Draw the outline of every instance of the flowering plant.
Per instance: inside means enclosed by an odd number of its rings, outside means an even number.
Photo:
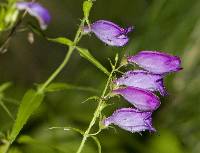
[[[68,50],[64,59],[60,65],[45,82],[38,85],[36,89],[29,89],[25,94],[20,104],[15,121],[9,134],[4,140],[6,144],[1,148],[2,153],[6,153],[16,139],[23,127],[27,122],[32,114],[40,105],[48,92],[57,91],[67,87],[65,84],[53,83],[54,80],[67,64],[73,52],[76,51],[84,58],[90,62],[107,76],[107,81],[101,95],[88,98],[87,100],[94,100],[98,102],[98,105],[89,124],[88,128],[84,131],[78,128],[64,127],[64,129],[73,130],[80,133],[83,137],[76,153],[81,153],[88,138],[94,139],[99,148],[99,153],[101,150],[100,143],[96,136],[98,134],[103,130],[108,128],[112,124],[116,125],[125,130],[133,133],[147,130],[154,133],[156,129],[152,124],[152,115],[159,107],[161,103],[159,97],[155,94],[159,92],[161,96],[166,96],[167,92],[164,83],[164,79],[169,73],[181,71],[181,61],[179,57],[164,52],[156,51],[141,51],[134,55],[129,56],[123,55],[126,59],[125,62],[116,54],[115,59],[110,61],[111,67],[111,72],[91,54],[88,49],[81,47],[79,43],[82,37],[90,34],[94,34],[101,41],[109,46],[118,47],[122,47],[128,44],[129,40],[128,34],[134,30],[133,26],[123,28],[113,22],[105,20],[98,20],[93,23],[91,23],[89,19],[90,11],[94,2],[91,0],[87,0],[83,2],[83,12],[84,16],[77,30],[74,41],[64,37],[52,38],[45,36],[42,30],[46,30],[51,20],[51,16],[48,10],[39,3],[33,2],[16,2],[12,4],[15,14],[24,11],[18,23],[17,21],[16,23],[17,17],[10,19],[9,24],[4,24],[0,30],[3,30],[11,28],[11,32],[8,38],[3,45],[3,49],[10,40],[11,37],[20,23],[27,13],[34,17],[38,20],[40,28],[36,28],[35,32],[46,39],[50,41],[62,44],[68,47]],[[110,117],[103,117],[103,110],[110,105],[108,100],[119,95],[121,95],[124,99],[130,103],[130,108],[118,108]],[[130,70],[126,72],[121,72],[124,67],[126,68],[133,64],[138,65],[139,69]],[[91,131],[98,120],[99,128],[97,132],[93,133]],[[120,78],[115,77],[122,73]],[[49,129],[61,128],[59,127],[53,127]],[[5,89],[5,85],[1,87]]]

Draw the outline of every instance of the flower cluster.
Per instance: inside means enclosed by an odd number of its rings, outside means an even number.
[[[117,110],[108,118],[104,119],[103,123],[105,127],[109,126],[110,124],[114,124],[128,131],[133,132],[139,132],[147,130],[151,131],[155,131],[155,129],[152,125],[152,112],[156,110],[160,105],[160,101],[159,97],[154,92],[159,92],[163,96],[167,95],[167,92],[164,86],[163,80],[166,75],[171,72],[176,72],[182,69],[181,66],[181,61],[179,57],[170,55],[166,53],[155,51],[142,51],[137,54],[138,55],[130,56],[126,59],[129,64],[136,64],[143,69],[138,70],[134,70],[126,72],[123,76],[113,82],[118,86],[118,89],[113,90],[113,93],[120,95],[136,108],[122,108]],[[127,34],[133,30],[134,27],[122,28],[115,24],[109,21],[104,20],[100,20],[95,22],[89,26],[83,28],[83,31],[85,34],[93,32],[100,40],[107,44],[111,46],[123,46],[127,44],[129,40]]]
[[[154,51],[140,51],[137,55],[131,56],[127,58],[128,63],[133,63],[137,65],[143,69],[139,70],[134,70],[126,72],[123,76],[113,82],[120,88],[113,90],[113,93],[123,96],[128,102],[132,104],[135,108],[122,108],[115,111],[112,116],[105,119],[103,123],[106,127],[112,124],[118,125],[121,128],[131,132],[138,132],[146,130],[155,131],[155,129],[152,125],[152,112],[156,110],[160,105],[160,101],[159,97],[154,92],[159,92],[163,96],[168,95],[164,86],[163,80],[166,75],[171,72],[176,72],[182,69],[181,66],[181,62],[179,57],[173,56],[165,53]],[[102,41],[107,44],[111,46],[115,46],[120,47],[125,45],[128,43],[129,39],[127,35],[134,29],[132,26],[125,28],[123,28],[109,21],[103,20],[98,20],[92,24],[83,28],[83,34],[93,33]],[[16,7],[20,10],[25,10],[31,15],[35,17],[39,21],[41,29],[44,30],[46,29],[51,19],[50,15],[47,9],[46,9],[37,3],[29,2],[17,2]]]
[[[166,95],[167,93],[163,83],[163,79],[168,73],[172,72],[176,72],[182,69],[181,66],[181,62],[179,57],[174,56],[164,53],[156,51],[141,51],[136,55],[128,57],[127,60],[131,65],[133,63],[138,65],[140,67],[144,70],[135,70],[126,72],[123,76],[113,82],[120,87],[112,92],[118,94],[124,97],[128,102],[132,104],[136,108],[122,108],[117,110],[109,117],[104,120],[104,125],[109,126],[110,124],[114,124],[128,131],[133,132],[139,132],[147,130],[151,131],[155,131],[155,129],[152,125],[152,112],[156,110],[160,105],[160,100],[158,96],[154,92],[158,91],[162,96]]]

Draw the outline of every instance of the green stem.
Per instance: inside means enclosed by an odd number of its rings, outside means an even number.
[[[67,53],[63,61],[60,65],[52,74],[42,86],[38,89],[38,93],[42,93],[44,90],[55,78],[62,70],[65,67],[69,60],[72,54],[72,53],[75,49],[76,44],[79,42],[82,36],[82,26],[83,28],[85,21],[85,17],[81,22],[81,23],[77,32],[74,39],[73,44],[74,44],[73,46],[69,46],[68,52]]]
[[[74,45],[73,46],[69,46],[68,52],[67,53],[63,61],[60,65],[45,82],[40,88],[38,88],[37,92],[38,94],[43,93],[45,89],[55,78],[67,64],[72,54],[72,53],[75,49],[76,44],[79,42],[82,36],[82,27],[84,26],[85,22],[85,18],[83,18],[83,21],[82,19],[80,26],[79,24],[79,29],[78,29],[73,42]],[[8,145],[7,143],[6,149],[2,152],[0,153],[6,153],[9,148],[11,144],[10,142]]]
[[[112,78],[113,72],[114,74],[115,69],[113,69],[109,76],[107,80],[107,82],[101,96],[101,98],[95,111],[92,119],[87,129],[83,135],[83,138],[79,147],[76,153],[81,153],[81,150],[82,152],[84,146],[87,139],[90,135],[89,134],[91,129],[95,123],[101,112],[103,108],[104,104],[104,100],[103,100],[106,94],[106,90],[107,91]]]

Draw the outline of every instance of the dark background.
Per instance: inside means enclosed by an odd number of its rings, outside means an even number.
[[[100,61],[110,70],[108,58],[113,59],[116,53],[122,55],[125,51],[127,55],[134,54],[141,50],[161,50],[181,57],[182,61],[183,70],[176,74],[171,74],[164,80],[170,96],[162,98],[162,105],[153,115],[153,122],[157,132],[152,134],[147,132],[140,134],[133,134],[122,130],[116,127],[116,132],[112,129],[102,131],[98,136],[102,145],[102,153],[200,153],[200,49],[200,0],[195,0],[96,0],[89,19],[93,22],[100,19],[104,19],[112,21],[124,27],[131,25],[135,25],[135,31],[130,34],[130,41],[126,47],[121,48],[111,47],[107,46],[95,37],[93,35],[84,37],[80,42],[80,46],[88,48],[95,57]],[[106,76],[92,65],[80,57],[75,51],[69,63],[55,81],[60,82],[64,82],[76,85],[93,87],[99,91],[98,93],[87,92],[74,90],[67,90],[60,92],[48,94],[41,106],[33,115],[21,133],[29,135],[37,141],[26,144],[15,143],[13,147],[17,153],[25,152],[32,153],[46,152],[51,153],[58,152],[52,146],[58,148],[66,153],[71,153],[75,152],[81,140],[81,136],[75,132],[59,130],[49,130],[48,128],[54,126],[71,126],[86,130],[96,106],[96,102],[80,103],[88,97],[97,94],[99,95],[106,81]],[[28,31],[23,32],[18,32],[13,38],[6,53],[0,55],[0,82],[13,81],[12,87],[6,92],[6,96],[20,100],[24,93],[29,88],[34,87],[33,83],[41,83],[46,80],[63,59],[67,49],[65,46],[46,41],[45,39],[36,35],[34,43],[30,44],[27,39]],[[42,0],[38,1],[51,11],[52,20],[45,34],[50,37],[66,36],[72,40],[82,17],[82,0]],[[0,106],[0,131],[4,132],[11,128],[13,122]],[[104,114],[108,116],[117,108],[124,106],[130,106],[121,99],[116,98],[109,102],[114,105],[104,110]],[[84,148],[83,153],[93,153],[97,152],[97,148],[94,142],[89,139]],[[19,104],[5,103],[15,116]],[[37,21],[28,15],[23,22],[24,27],[29,21],[38,26]]]

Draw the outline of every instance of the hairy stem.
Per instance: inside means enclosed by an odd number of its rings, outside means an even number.
[[[81,153],[81,150],[82,152],[84,146],[87,139],[90,135],[89,134],[91,129],[95,123],[99,116],[104,106],[104,102],[106,101],[103,100],[106,94],[107,89],[108,90],[110,82],[111,82],[112,76],[115,70],[116,69],[113,69],[110,74],[107,80],[107,82],[102,93],[101,98],[99,101],[98,105],[95,111],[92,119],[86,131],[84,132],[82,140],[80,145],[76,153]]]

